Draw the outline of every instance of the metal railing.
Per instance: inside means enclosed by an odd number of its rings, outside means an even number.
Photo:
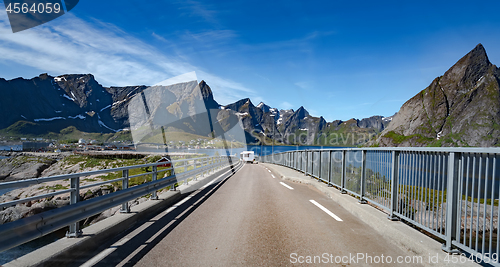
[[[358,198],[361,203],[369,202],[387,212],[391,220],[404,220],[444,240],[443,250],[450,253],[457,252],[456,248],[468,253],[477,260],[499,266],[500,241],[498,239],[498,231],[500,224],[498,217],[500,210],[499,200],[500,190],[500,149],[492,148],[348,148],[342,149],[291,151],[262,157],[260,161],[286,166],[302,172],[339,189],[343,193],[349,193]]]
[[[111,208],[121,205],[121,212],[126,213],[130,212],[130,207],[128,202],[151,193],[151,199],[158,199],[157,191],[163,188],[170,187],[175,190],[175,185],[182,182],[188,184],[189,180],[196,180],[198,176],[211,173],[227,166],[231,163],[235,164],[239,162],[236,158],[232,158],[216,156],[171,161],[171,166],[158,170],[158,166],[164,166],[167,162],[162,162],[130,166],[70,174],[0,183],[0,189],[17,188],[54,181],[70,180],[70,188],[26,198],[0,203],[0,210],[16,205],[69,193],[70,205],[47,211],[22,219],[0,225],[0,252],[40,237],[65,227],[70,226],[66,236],[71,237],[79,237],[82,233],[79,223],[80,221]],[[121,190],[80,202],[80,190],[117,182],[121,183]],[[121,177],[114,179],[89,184],[81,185],[81,178],[94,175],[114,173],[121,172]],[[134,186],[129,185],[130,179],[149,175],[150,181]],[[133,175],[129,175],[131,169],[153,168],[149,171]],[[157,175],[169,172],[168,176],[161,178]]]

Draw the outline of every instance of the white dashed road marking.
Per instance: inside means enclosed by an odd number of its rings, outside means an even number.
[[[292,187],[288,185],[283,182],[280,182],[280,184],[291,190],[293,190],[293,188]]]
[[[326,213],[332,217],[336,220],[339,221],[343,221],[342,219],[330,211],[320,204],[313,200],[310,200],[310,202],[318,207]]]

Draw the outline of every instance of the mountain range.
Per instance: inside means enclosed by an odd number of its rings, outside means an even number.
[[[488,60],[484,47],[479,44],[455,64],[442,76],[438,77],[425,89],[406,102],[396,114],[390,117],[376,116],[362,119],[338,120],[328,122],[322,117],[311,116],[305,108],[279,110],[262,103],[254,105],[250,99],[246,98],[227,105],[220,105],[214,98],[210,86],[204,81],[194,85],[177,87],[166,92],[165,109],[158,109],[153,112],[165,112],[183,122],[171,125],[167,131],[185,132],[210,137],[210,130],[201,132],[194,130],[194,125],[205,124],[191,114],[202,112],[196,103],[203,100],[204,109],[211,110],[213,118],[223,118],[230,111],[240,119],[244,129],[247,144],[271,144],[273,139],[277,144],[297,145],[350,146],[494,146],[499,144],[500,122],[500,70]],[[130,128],[129,105],[134,97],[145,91],[149,86],[105,87],[99,84],[91,74],[68,74],[55,77],[45,74],[29,79],[18,78],[10,80],[0,79],[0,112],[7,115],[0,122],[0,134],[6,136],[36,136],[64,132],[70,128],[89,133],[127,133]],[[186,121],[186,114],[192,117]]]
[[[92,74],[70,74],[53,77],[46,73],[31,79],[18,78],[10,80],[0,79],[0,111],[7,115],[0,122],[0,133],[5,136],[26,136],[31,137],[68,131],[68,127],[89,133],[107,133],[126,132],[130,129],[128,107],[133,98],[148,88],[148,86],[105,87],[98,83]],[[167,112],[179,119],[194,109],[196,100],[202,99],[206,109],[217,111],[216,117],[225,112],[231,111],[240,118],[245,131],[246,142],[249,144],[272,143],[272,139],[283,144],[350,146],[366,142],[369,138],[368,134],[375,134],[386,128],[389,119],[379,116],[358,120],[326,122],[323,117],[313,117],[302,106],[296,110],[279,110],[262,103],[256,106],[247,98],[228,105],[221,105],[214,100],[211,88],[204,80],[196,86],[184,86],[180,89],[166,92],[168,100]],[[195,120],[186,121],[184,118],[183,123],[173,125],[169,130],[174,131],[200,134],[199,130],[194,131],[193,125],[203,123]],[[339,133],[339,139],[344,143],[339,143],[331,138],[334,133]],[[202,136],[209,136],[210,132],[202,132]],[[362,138],[354,137],[357,132]],[[353,136],[340,136],[345,133]]]

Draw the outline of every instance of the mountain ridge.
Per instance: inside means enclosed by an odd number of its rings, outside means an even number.
[[[478,44],[477,46],[460,59],[441,76],[434,79],[429,86],[404,103],[390,125],[376,139],[371,141],[368,145],[379,146],[474,146],[487,147],[500,145],[500,69],[491,63],[482,44]]]
[[[18,78],[10,80],[0,79],[0,91],[4,96],[0,101],[4,114],[10,114],[8,118],[0,122],[0,128],[4,131],[17,131],[34,136],[51,132],[58,132],[71,126],[82,132],[113,133],[126,130],[130,127],[129,122],[128,106],[132,98],[149,87],[144,85],[117,87],[105,87],[98,83],[92,74],[66,74],[53,77],[46,73],[30,79]],[[168,97],[178,99],[169,103],[166,108],[168,112],[180,118],[188,114],[193,115],[204,111],[199,108],[214,110],[233,110],[240,118],[245,129],[248,143],[259,143],[275,139],[284,144],[323,145],[318,143],[321,134],[327,135],[321,131],[334,124],[337,128],[341,123],[327,123],[323,117],[312,117],[306,109],[302,106],[295,110],[280,110],[270,107],[261,101],[256,107],[248,97],[224,106],[220,105],[214,98],[210,87],[203,79],[198,85],[200,91],[173,91],[174,96]],[[194,116],[193,120],[177,125],[175,130],[190,131],[191,125],[199,123]],[[377,129],[383,127],[382,116],[377,116],[369,120],[374,121]],[[12,99],[21,99],[26,104],[27,108],[17,108]],[[372,128],[367,118],[362,120],[358,128]],[[201,97],[205,107],[197,107],[193,101]]]

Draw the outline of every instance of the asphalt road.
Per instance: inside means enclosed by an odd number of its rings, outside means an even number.
[[[86,262],[83,266],[279,266],[292,265],[309,262],[313,265],[354,266],[419,266],[414,262],[400,263],[396,261],[409,261],[410,254],[402,249],[386,241],[366,224],[359,221],[347,211],[315,189],[305,185],[283,181],[261,165],[248,164],[226,181],[216,181],[193,193],[182,202],[160,214],[140,227],[131,231],[124,236],[118,237],[107,246],[101,248],[101,253]]]

